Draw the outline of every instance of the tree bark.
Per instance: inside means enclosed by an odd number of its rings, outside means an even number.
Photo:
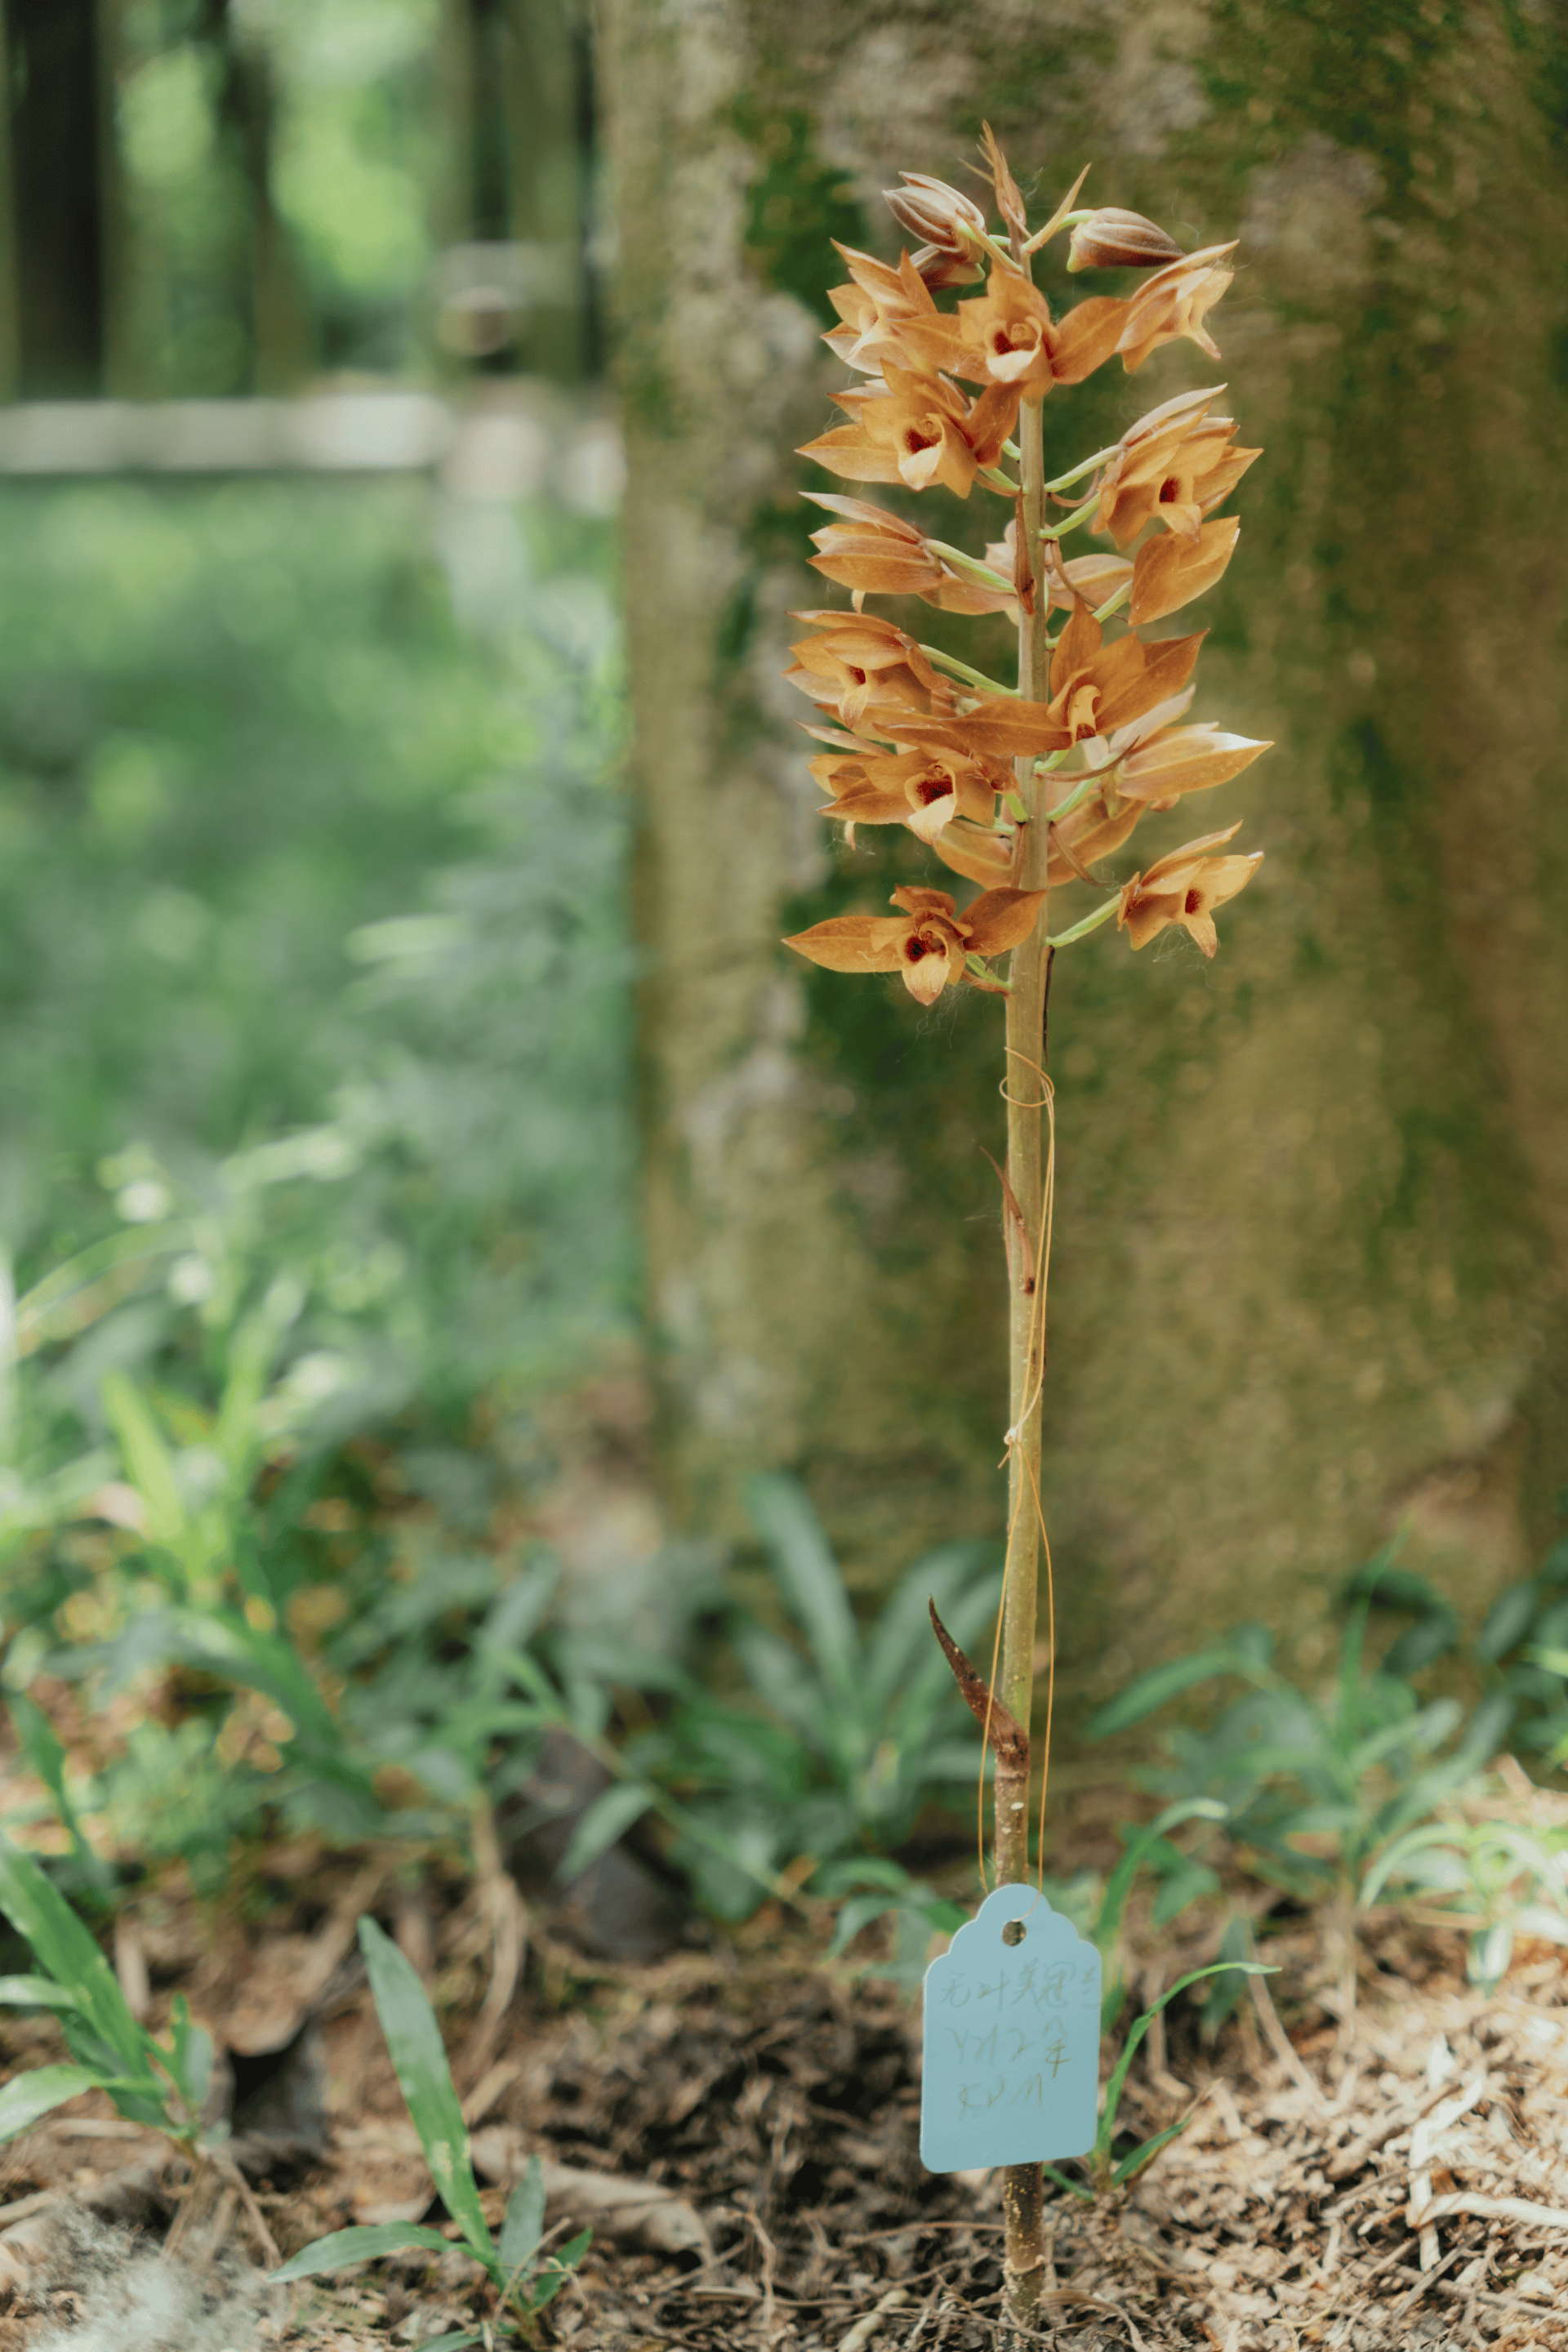
[[[1568,1269],[1568,934],[1557,915],[1568,858],[1555,627],[1563,567],[1560,281],[1551,247],[1566,175],[1540,100],[1563,65],[1556,19],[1478,4],[1279,11],[1261,0],[1081,0],[1047,16],[1005,1],[606,0],[604,47],[619,229],[619,352],[630,466],[626,561],[637,790],[648,1285],[672,1501],[686,1525],[739,1537],[742,1475],[769,1463],[800,1469],[859,1579],[879,1584],[928,1543],[1002,1524],[1007,1301],[984,1145],[999,1150],[998,1013],[987,999],[922,1016],[894,984],[802,971],[778,936],[935,874],[909,840],[836,850],[816,808],[786,666],[790,608],[844,601],[804,570],[806,488],[837,487],[790,452],[829,420],[816,292],[839,274],[829,238],[899,249],[877,192],[906,167],[958,178],[984,118],[1050,200],[1093,158],[1086,199],[1147,211],[1191,247],[1241,233],[1241,275],[1214,318],[1223,365],[1182,349],[1046,403],[1047,466],[1058,471],[1187,384],[1226,380],[1245,440],[1267,450],[1240,493],[1241,549],[1199,619],[1212,622],[1194,714],[1278,744],[1224,800],[1268,859],[1206,966],[1180,940],[1133,956],[1112,930],[1062,953],[1052,983],[1059,1158],[1044,1496],[1062,1591],[1061,1673],[1076,1706],[1226,1617],[1263,1615],[1306,1632],[1324,1590],[1398,1520],[1414,1525],[1405,1563],[1483,1589],[1530,1564],[1568,1468],[1563,1276]],[[1144,826],[1137,863],[1209,826],[1188,812]],[[973,544],[980,494],[940,530]]]
[[[100,127],[100,98],[97,0],[6,0],[5,48],[10,120],[10,233],[16,265],[16,383],[23,397],[85,396],[101,390],[103,362],[104,260]]]

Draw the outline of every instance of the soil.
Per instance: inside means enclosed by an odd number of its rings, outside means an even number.
[[[388,2063],[351,1932],[359,1911],[374,1907],[426,1977],[444,2024],[491,2218],[531,2154],[552,2164],[550,2224],[563,2233],[584,2208],[580,2173],[631,2183],[644,2201],[605,2214],[579,2273],[538,2326],[540,2343],[626,2352],[965,2352],[994,2341],[1000,2280],[1000,2178],[929,2175],[918,2161],[919,2003],[904,1988],[819,1958],[819,1945],[777,1912],[651,1965],[588,1960],[537,1916],[528,1921],[528,1959],[502,2016],[484,1998],[504,1941],[491,1890],[433,1877],[398,1889],[391,1864],[302,1855],[273,1859],[272,1909],[259,1926],[201,1911],[173,1886],[143,1902],[117,1945],[122,1983],[146,1985],[154,2022],[181,1985],[228,2054],[220,2086],[258,2216],[285,2253],[352,2221],[443,2218]],[[1568,2346],[1568,1976],[1554,1948],[1529,1947],[1490,1998],[1468,1985],[1458,1936],[1375,1914],[1362,1938],[1353,2015],[1310,1918],[1268,1935],[1273,1995],[1244,2005],[1210,2047],[1184,1996],[1136,2057],[1122,2111],[1140,2140],[1185,2115],[1186,2127],[1130,2189],[1093,2207],[1055,2190],[1038,2340],[1077,2352],[1405,2347]],[[466,2254],[409,2254],[329,2281],[269,2289],[242,2200],[228,2189],[166,2251],[182,2183],[162,2144],[86,2096],[0,2153],[0,2351],[236,2352],[255,2343],[342,2352],[420,2346],[486,2318],[488,2288]],[[1213,1953],[1209,1935],[1142,1940],[1136,1990],[1145,1998]],[[4,2022],[5,2073],[60,2054],[52,2021],[12,2014]]]

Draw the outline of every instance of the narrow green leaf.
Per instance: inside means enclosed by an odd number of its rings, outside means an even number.
[[[1227,1807],[1215,1798],[1197,1797],[1176,1801],[1134,1835],[1110,1878],[1091,1938],[1103,1956],[1109,1956],[1120,1932],[1121,1917],[1138,1871],[1170,1830],[1195,1818],[1217,1822],[1227,1819]]]
[[[858,1680],[861,1664],[859,1637],[841,1573],[815,1512],[799,1483],[780,1474],[768,1474],[750,1479],[745,1489],[746,1506],[773,1564],[782,1598],[806,1636],[821,1675],[858,1712]]]
[[[1540,1594],[1536,1580],[1531,1579],[1508,1588],[1492,1605],[1473,1645],[1476,1656],[1487,1662],[1495,1662],[1524,1638],[1533,1621]]]
[[[311,2243],[269,2274],[269,2284],[284,2284],[340,2270],[355,2263],[418,2246],[441,2254],[451,2251],[451,2242],[437,2229],[411,2223],[394,2222],[347,2228]]]
[[[173,1457],[143,1397],[123,1372],[110,1371],[101,1384],[103,1409],[120,1444],[127,1475],[145,1507],[148,1533],[158,1543],[174,1546],[186,1525],[186,1511],[174,1474]]]
[[[467,2134],[437,2021],[417,1973],[404,1955],[368,1915],[359,1922],[359,1937],[379,2016],[397,2077],[437,2189],[473,2249],[487,2263],[494,2263],[495,2252],[468,2158]]]
[[[1219,1675],[1244,1673],[1256,1680],[1263,1670],[1228,1643],[1219,1643],[1148,1671],[1101,1706],[1089,1720],[1086,1732],[1092,1740],[1106,1738],[1137,1724],[1186,1689]]]
[[[115,2053],[125,2072],[135,2073],[143,2065],[147,2039],[132,2017],[114,1976],[94,1938],[31,1855],[16,1847],[0,1832],[0,1907],[29,1945],[49,1976],[76,1994],[79,2012]]]
[[[556,1874],[561,1882],[568,1883],[591,1866],[619,1837],[656,1802],[658,1791],[642,1781],[626,1781],[610,1786],[595,1798],[579,1819]]]
[[[65,1752],[46,1714],[24,1692],[8,1694],[7,1704],[20,1743],[31,1767],[49,1790],[69,1836],[77,1862],[98,1893],[106,1896],[112,1893],[116,1880],[111,1867],[87,1843],[65,1782]]]
[[[235,1611],[175,1607],[164,1612],[171,1654],[272,1697],[297,1727],[330,1748],[342,1745],[339,1726],[289,1643],[280,1636],[257,1630]]]
[[[837,1916],[833,1937],[826,1957],[830,1958],[839,1958],[859,1933],[878,1918],[904,1907],[901,1895],[869,1892],[853,1896],[843,1904]]]
[[[526,2306],[532,2314],[543,2310],[568,2282],[592,2241],[592,2231],[584,2231],[561,2247],[552,2255],[542,2275],[526,2292]]]
[[[1095,2202],[1093,2190],[1084,2183],[1074,2180],[1047,2162],[1041,2166],[1045,2177],[1055,2182],[1058,2186],[1081,2200],[1091,2205]]]
[[[541,2161],[537,2156],[530,2160],[508,2203],[499,2242],[500,2258],[503,2270],[509,2274],[521,2270],[531,2261],[542,2234],[546,2196]]]
[[[1151,2162],[1155,2155],[1186,2128],[1191,2117],[1184,2116],[1172,2125],[1142,2144],[1118,2163],[1112,2173],[1112,2184],[1120,2186],[1130,2180]]]
[[[80,2006],[74,1991],[37,1976],[16,1975],[0,1977],[0,2006],[76,2011]]]
[[[172,2072],[192,2116],[198,2116],[207,2095],[215,2053],[214,2040],[205,2028],[192,2022],[184,1995],[175,1995],[171,2009]]]
[[[0,2088],[0,2142],[6,2141],[29,2129],[39,2118],[76,2095],[100,2086],[100,2077],[84,2067],[61,2063],[21,2074]]]
[[[1220,1961],[1180,1977],[1147,2011],[1135,2019],[1109,2082],[1100,2127],[1095,2145],[1095,2156],[1102,2162],[1108,2154],[1114,2136],[1116,2116],[1124,2083],[1136,2050],[1157,2016],[1179,1993],[1195,1982],[1229,1970],[1250,1975],[1279,1973],[1278,1967],[1255,1961]]]

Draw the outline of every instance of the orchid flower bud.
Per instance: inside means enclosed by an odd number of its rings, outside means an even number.
[[[1088,268],[1154,268],[1183,257],[1182,249],[1163,230],[1140,214],[1117,208],[1100,208],[1073,228],[1066,268],[1070,274]]]
[[[986,226],[984,214],[969,197],[942,181],[923,173],[902,173],[906,187],[882,193],[900,226],[940,252],[967,259],[972,255],[973,236],[984,237]],[[963,236],[964,227],[973,233],[967,243]]]

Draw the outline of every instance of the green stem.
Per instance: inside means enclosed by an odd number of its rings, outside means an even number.
[[[1010,593],[1014,583],[983,562],[947,543],[932,539],[926,541],[929,549],[950,563],[986,583]]]
[[[1047,525],[1043,523],[1039,535],[1041,540],[1057,539],[1083,523],[1099,508],[1100,497],[1097,493],[1071,513],[1058,520],[1053,520]]]
[[[1116,454],[1121,445],[1117,444],[1101,449],[1067,472],[1056,478],[1043,486],[1047,493],[1058,492],[1067,489],[1100,465]]]
[[[963,680],[974,686],[987,695],[1012,697],[1016,690],[1005,686],[972,667],[944,650],[930,645],[921,644],[919,648],[932,662]]]
[[[997,467],[977,467],[977,478],[993,489],[1010,499],[1016,499],[1019,493],[1019,484],[1011,479]]]
[[[1100,927],[1115,913],[1121,903],[1121,894],[1119,891],[1090,914],[1062,933],[1053,937],[1048,943],[1053,950],[1073,943]]]
[[[1131,578],[1100,607],[1096,609],[1093,616],[1098,623],[1116,613],[1129,599],[1132,591],[1132,583]]]
[[[1089,799],[1114,770],[1109,767],[1105,770],[1090,772],[1077,782],[1064,800],[1049,808],[1047,813],[1049,823],[1058,823]]]

